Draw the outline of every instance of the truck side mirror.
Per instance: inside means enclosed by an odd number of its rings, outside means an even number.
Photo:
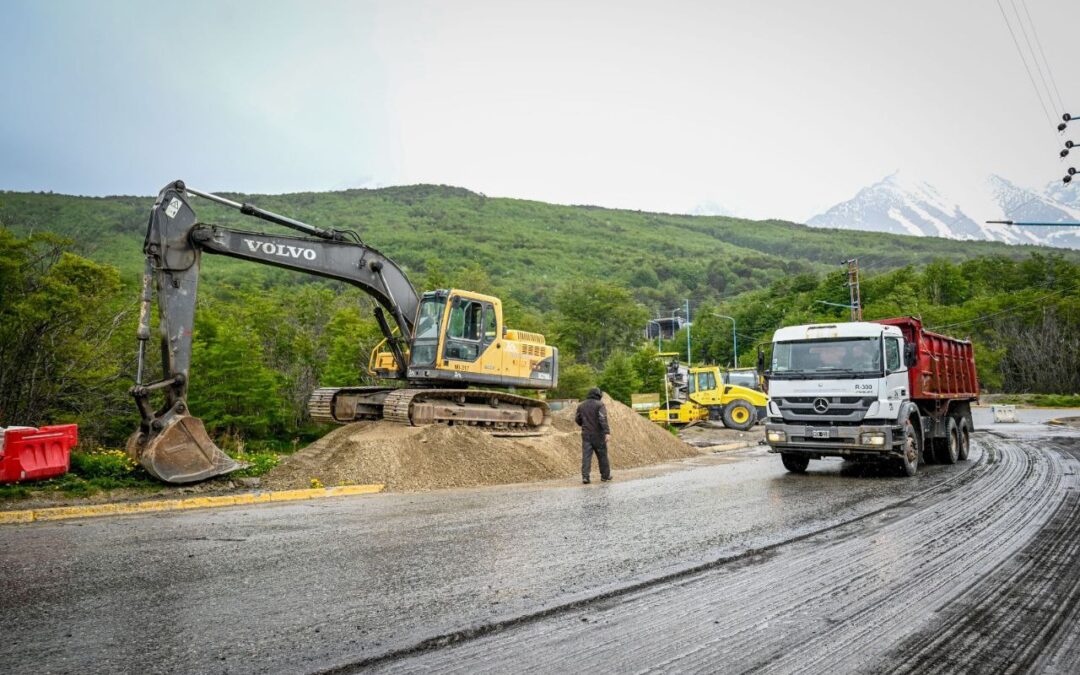
[[[911,368],[915,367],[917,363],[916,345],[911,343],[906,343],[904,347],[904,362],[906,367]]]
[[[765,357],[764,350],[759,347],[757,351],[757,369],[758,373],[765,373]]]

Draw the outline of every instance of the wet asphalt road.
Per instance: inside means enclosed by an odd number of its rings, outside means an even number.
[[[1001,426],[978,436],[970,461],[953,466],[925,466],[914,480],[896,479],[836,461],[812,462],[809,476],[787,475],[776,457],[758,449],[702,460],[662,475],[589,486],[567,483],[330,500],[317,502],[11,526],[0,529],[0,657],[6,672],[303,672],[358,669],[491,671],[634,670],[906,670],[1031,668],[1073,673],[1080,662],[1077,601],[1080,597],[1080,497],[1076,488],[1080,434],[1034,425]],[[1052,416],[1049,411],[1024,411],[1031,421]]]

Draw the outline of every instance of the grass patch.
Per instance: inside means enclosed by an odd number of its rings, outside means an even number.
[[[1056,407],[1065,408],[1080,407],[1080,395],[1075,394],[1069,395],[1047,394],[1038,394],[1031,397],[1033,405],[1045,407]]]
[[[132,476],[140,469],[139,465],[122,450],[98,450],[89,452],[74,451],[71,456],[71,472],[83,478],[123,478]]]
[[[0,486],[0,499],[9,501],[59,494],[67,497],[78,498],[87,497],[104,492],[124,488],[150,492],[160,491],[165,487],[155,480],[121,450],[111,449],[98,449],[90,451],[73,451],[71,455],[71,467],[69,473],[47,480]]]
[[[1022,405],[1056,408],[1067,408],[1080,407],[1080,394],[1004,394],[994,397],[991,403]]]
[[[232,458],[238,461],[249,465],[248,467],[228,474],[225,478],[234,477],[256,477],[264,475],[278,465],[280,461],[280,455],[274,452],[268,451],[253,451],[251,452],[236,452],[231,454]]]
[[[0,485],[0,501],[24,499],[30,496],[30,489],[24,485],[20,484],[12,484],[8,485]]]
[[[130,459],[123,450],[100,449],[85,451],[76,450],[71,453],[71,467],[69,473],[52,479],[5,485],[0,485],[0,501],[13,501],[59,494],[70,498],[83,498],[118,489],[130,489],[150,493],[164,491],[168,486],[153,478],[136,462]],[[229,453],[234,459],[250,466],[219,478],[223,488],[233,477],[256,477],[264,475],[279,464],[282,456],[293,451],[294,443],[280,443],[283,453],[267,449],[254,449],[250,445],[244,450]]]

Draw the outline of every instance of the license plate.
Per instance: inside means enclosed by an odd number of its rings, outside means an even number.
[[[829,430],[825,429],[814,429],[811,433],[812,438],[822,438],[826,439],[830,437]]]

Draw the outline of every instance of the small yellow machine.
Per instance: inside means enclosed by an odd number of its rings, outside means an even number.
[[[728,428],[739,430],[748,430],[760,419],[764,418],[768,401],[767,395],[750,388],[726,383],[718,366],[686,367],[673,360],[668,368],[667,384],[669,391],[667,408],[662,405],[649,411],[649,420],[662,424],[684,425],[707,420],[720,420]]]

